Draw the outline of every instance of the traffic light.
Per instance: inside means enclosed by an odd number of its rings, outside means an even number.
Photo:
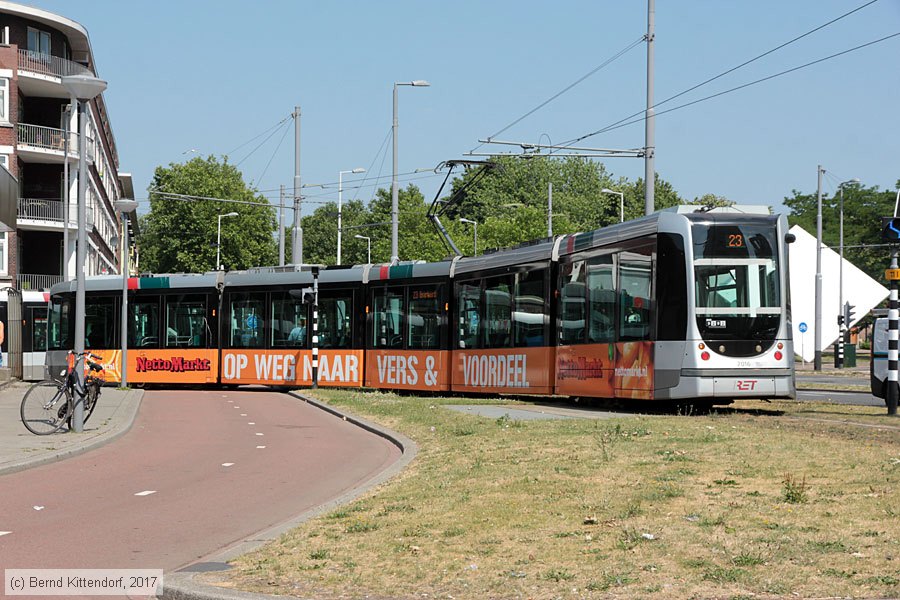
[[[849,326],[852,322],[853,317],[855,313],[855,305],[851,305],[849,302],[845,302],[844,309],[844,313],[843,318],[845,323]]]
[[[844,323],[844,316],[843,314],[839,314],[837,317],[837,322],[839,326],[842,326]]]
[[[882,217],[882,229],[881,236],[883,241],[895,242],[900,241],[900,218],[896,217]]]

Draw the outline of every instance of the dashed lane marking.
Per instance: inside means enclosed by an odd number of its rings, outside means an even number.
[[[248,425],[254,425],[257,423],[253,422],[248,422]]]
[[[0,531],[0,536],[8,535],[12,533],[11,531]]]
[[[147,490],[133,494],[136,496],[147,496],[156,493],[156,490]]]
[[[229,467],[234,465],[236,463],[232,463],[228,462],[230,463],[222,463],[222,466],[225,467]]]
[[[258,436],[262,436],[265,434],[258,432],[254,435]]]
[[[240,416],[245,417],[248,415],[245,413],[241,413]]]
[[[258,449],[264,449],[267,447],[264,445],[259,445],[255,447]]]

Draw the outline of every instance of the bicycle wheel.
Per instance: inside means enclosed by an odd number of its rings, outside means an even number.
[[[86,391],[84,401],[84,415],[83,422],[86,423],[92,414],[96,406],[100,393],[100,385],[98,381],[94,380],[86,383]]]
[[[20,413],[23,424],[31,432],[37,435],[48,435],[60,430],[65,424],[69,416],[71,405],[65,386],[54,381],[42,381],[33,385],[24,396],[21,404]]]

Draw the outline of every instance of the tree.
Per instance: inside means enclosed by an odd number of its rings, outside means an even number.
[[[410,184],[405,188],[398,189],[398,227],[399,231],[398,252],[401,261],[414,260],[439,261],[448,256],[436,230],[427,217],[428,206],[421,192],[417,186]],[[383,188],[378,190],[375,197],[369,205],[370,221],[374,225],[363,230],[361,234],[372,237],[372,254],[373,262],[389,262],[391,252],[391,191]],[[447,223],[455,230],[456,225]]]
[[[659,173],[655,173],[654,192],[654,210],[658,210],[686,204],[685,200],[677,193],[671,183],[660,178]],[[629,195],[626,191],[626,209],[625,220],[634,219],[645,215],[645,197],[644,182],[643,178],[638,178],[630,187],[630,195],[634,200],[628,203]]]
[[[880,282],[889,259],[887,249],[877,246],[883,243],[880,237],[881,217],[893,215],[895,196],[893,191],[880,191],[879,186],[865,187],[858,183],[844,186],[844,234],[845,258]],[[811,234],[816,235],[817,203],[817,193],[804,194],[794,189],[791,196],[784,199],[784,205],[790,209],[789,222],[791,226],[799,225]],[[823,195],[822,202],[823,224],[823,243],[837,251],[839,245],[840,193],[836,192],[834,196]],[[851,247],[861,245],[875,245],[867,247]]]
[[[336,264],[337,254],[337,202],[329,202],[316,209],[313,213],[302,218],[302,223],[304,238],[304,262],[331,265]],[[361,200],[352,200],[342,205],[342,264],[346,265],[366,263],[366,241],[357,239],[353,235],[360,233],[362,229],[355,227],[370,222],[370,213]],[[286,240],[291,239],[292,228],[288,227]],[[289,263],[291,252],[286,243],[286,253]],[[363,230],[361,235],[367,235]]]
[[[212,156],[205,158],[196,157],[185,163],[157,167],[149,190],[151,211],[142,217],[140,246],[144,266],[154,272],[201,272],[215,268],[218,215],[237,211],[238,216],[221,219],[221,262],[228,268],[245,268],[263,265],[273,265],[277,260],[277,246],[273,234],[277,227],[274,207],[258,205],[268,201],[246,185],[239,170],[224,158],[220,161]],[[165,193],[199,197],[259,203],[255,204],[229,203],[211,199],[190,199],[164,195]]]

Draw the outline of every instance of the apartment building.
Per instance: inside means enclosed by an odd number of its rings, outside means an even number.
[[[75,275],[76,263],[78,165],[78,111],[61,79],[66,76],[85,74],[103,79],[97,68],[88,33],[82,25],[68,18],[36,8],[0,0],[0,162],[17,180],[18,193],[15,231],[0,232],[0,287],[10,286],[23,290],[46,290],[53,284]],[[133,198],[131,175],[121,173],[115,139],[104,99],[101,95],[89,102],[85,127],[87,170],[87,255],[85,269],[87,275],[120,272],[119,247],[121,217],[114,207],[119,198]]]

